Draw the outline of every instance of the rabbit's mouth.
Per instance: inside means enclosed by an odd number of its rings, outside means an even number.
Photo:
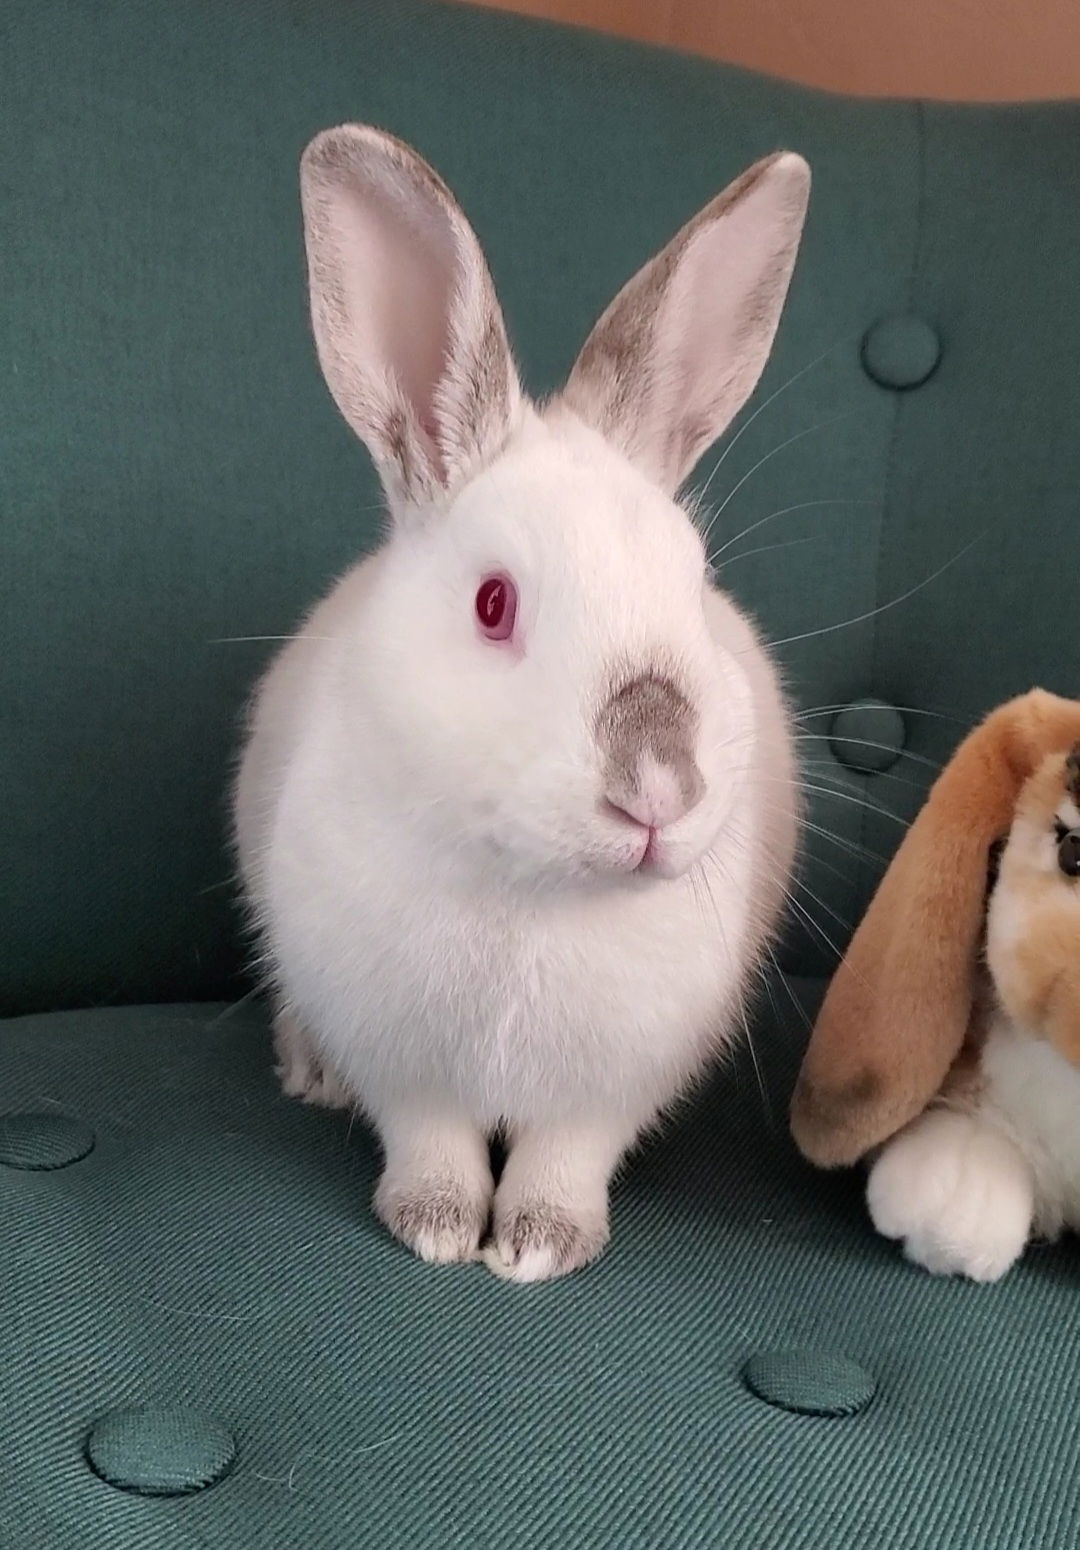
[[[636,875],[646,879],[674,880],[684,875],[697,859],[697,851],[692,851],[684,842],[672,841],[656,830],[650,830],[639,861],[633,870]]]
[[[605,846],[599,861],[601,870],[620,876],[648,879],[672,879],[682,876],[697,860],[701,847],[692,841],[688,828],[697,828],[692,816],[689,821],[668,826],[640,822],[608,800],[602,806],[617,841],[617,848]]]
[[[672,881],[682,877],[692,869],[699,859],[702,847],[690,843],[688,839],[667,835],[663,831],[649,830],[639,848],[636,862],[628,868],[632,878],[644,881]]]
[[[647,832],[645,843],[641,856],[634,870],[639,872],[650,870],[654,864],[658,853],[658,837],[656,828],[650,828]]]
[[[606,847],[597,853],[590,869],[609,874],[616,879],[641,875],[651,875],[656,865],[659,852],[656,830],[641,828],[621,841],[618,849],[613,851]]]

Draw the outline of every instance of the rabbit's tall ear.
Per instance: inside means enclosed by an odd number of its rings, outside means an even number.
[[[991,846],[1009,831],[1022,784],[1049,750],[1067,748],[1080,734],[1080,705],[1037,690],[1001,707],[965,739],[933,787],[927,801],[898,850],[827,991],[794,1093],[791,1116],[793,1135],[806,1157],[824,1167],[850,1165],[915,1117],[938,1092],[963,1043],[974,1009]]]
[[[447,186],[415,151],[388,134],[369,127],[348,124],[319,134],[307,148],[301,162],[301,184],[313,329],[324,377],[345,419],[366,444],[396,506],[426,504],[449,492],[504,444],[521,410],[521,393],[492,281],[476,236]]]
[[[809,197],[810,171],[804,160],[793,153],[779,153],[755,164],[699,213],[676,237],[627,283],[596,324],[573,368],[563,396],[570,408],[610,440],[652,480],[673,494],[709,445],[721,434],[756,386],[769,355],[793,271]]]

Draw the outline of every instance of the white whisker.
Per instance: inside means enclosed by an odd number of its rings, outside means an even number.
[[[803,789],[827,796],[834,797],[847,801],[868,811],[890,819],[905,829],[910,826],[910,821],[903,818],[888,809],[870,802],[856,793],[829,786],[819,785],[809,782],[803,782]]]
[[[807,759],[800,760],[799,769],[816,775],[823,779],[829,778],[837,782],[841,789],[857,792],[860,788],[848,781],[837,769],[835,763]],[[926,790],[925,783],[888,770],[872,771],[865,772],[867,778],[871,778],[875,781],[880,780],[891,781],[922,793]]]
[[[801,877],[794,877],[793,881],[796,886],[803,889],[819,907],[825,911],[836,923],[849,933],[855,929],[852,923],[845,919],[829,906],[819,895],[815,893]]]
[[[725,563],[725,570],[733,564],[748,557],[774,551],[802,545],[818,540],[822,535],[809,535],[805,537],[757,547],[731,556]]]
[[[837,735],[837,741],[897,754],[899,757],[911,760],[939,772],[944,767],[939,763],[906,749],[897,749],[892,745],[841,733]],[[794,733],[793,741],[829,741],[831,734],[811,732]],[[887,771],[872,771],[874,775],[887,774]]]
[[[761,527],[784,516],[800,511],[825,507],[878,505],[876,501],[857,499],[834,498],[803,501],[774,511],[758,519],[726,541],[712,556],[714,563],[732,546]],[[705,533],[706,542],[711,533],[713,524],[711,521]],[[742,558],[741,554],[732,558]],[[796,541],[806,542],[806,539]]]
[[[801,821],[801,828],[828,840],[848,851],[859,859],[872,861],[884,868],[889,864],[889,858],[883,856],[858,842],[849,839],[826,827],[804,817]]]
[[[903,713],[922,716],[935,719],[950,721],[965,727],[974,725],[971,720],[935,709],[890,703],[890,708]],[[795,713],[793,719],[798,723],[812,717],[850,709],[853,703],[849,700],[805,708]]]
[[[768,1128],[773,1129],[775,1123],[769,1102],[767,1090],[751,1033],[743,999],[739,996],[736,1004],[762,1100],[763,1110]],[[701,875],[726,955],[730,959],[722,918],[711,887],[705,865],[711,862],[724,882],[730,881],[718,855],[707,853],[702,859]]]
[[[807,1031],[811,1030],[811,1023],[804,1008],[790,985],[779,964],[774,950],[771,945],[766,945],[765,952],[773,967],[776,977],[785,990]],[[768,987],[770,981],[765,972],[761,971],[763,980]]]
[[[302,639],[324,641],[332,638],[314,636],[304,633],[296,634],[274,635],[257,635],[238,637],[210,639],[205,643],[210,645],[238,643],[285,641]]]
[[[866,810],[891,819],[905,828],[910,827],[910,821],[887,809],[871,802],[855,790],[848,788],[818,785],[804,779],[794,781],[787,777],[770,774],[759,774],[758,778],[763,781],[788,786],[797,786],[799,790],[810,791],[847,801]]]
[[[792,386],[841,346],[852,343],[859,335],[850,334],[836,341],[801,368],[776,389],[747,417],[723,450],[706,481],[701,494],[703,498],[717,473],[731,452],[743,435],[764,411]]]
[[[838,960],[842,959],[843,955],[842,951],[810,913],[790,891],[785,889],[785,895],[789,903],[814,934],[821,937]]]
[[[815,870],[821,868],[825,870],[849,887],[854,886],[855,879],[822,857],[815,854],[812,861],[813,866]]]
[[[830,949],[836,956],[838,968],[842,965],[847,967],[848,971],[866,988],[870,988],[863,975],[853,968],[850,962],[846,951],[841,951],[810,914],[789,893],[789,900],[792,905],[816,931],[828,945]]]
[[[850,410],[828,417],[791,435],[764,455],[743,474],[717,508],[706,528],[704,537],[706,544],[714,526],[734,497],[755,473],[775,456],[801,439],[840,421],[851,417],[856,411]],[[707,484],[701,496],[702,501],[708,488]]]
[[[811,929],[819,935],[836,957],[838,966],[847,963],[847,957],[846,952],[841,950],[810,913],[789,891],[787,895],[789,901],[792,906]],[[865,981],[860,974],[855,976],[865,985]],[[851,972],[856,973],[848,962],[848,967]]]
[[[905,602],[939,578],[942,574],[966,555],[986,534],[989,529],[985,529],[924,580],[898,596],[871,610],[834,624],[807,631],[772,642],[774,649],[797,642],[816,637],[866,621]]]

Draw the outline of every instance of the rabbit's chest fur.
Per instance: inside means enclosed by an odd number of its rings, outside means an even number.
[[[416,1093],[452,1095],[484,1127],[522,1123],[599,1105],[642,1120],[670,1100],[728,1035],[754,944],[745,842],[734,844],[728,883],[692,879],[586,894],[553,893],[525,899],[495,888],[472,895],[460,886],[445,889],[402,862],[401,841],[376,830],[349,838],[347,865],[325,847],[327,801],[306,790],[293,807],[289,844],[276,846],[266,876],[273,951],[292,1003],[352,1092],[377,1106]],[[304,834],[304,810],[320,812],[320,823]]]

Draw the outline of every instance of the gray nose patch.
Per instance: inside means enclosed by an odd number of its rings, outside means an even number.
[[[658,672],[647,672],[617,685],[597,716],[596,731],[602,758],[605,784],[609,794],[626,793],[638,794],[638,782],[642,756],[646,753],[675,772],[688,807],[702,795],[703,781],[692,751],[697,718],[685,696],[669,678]]]

